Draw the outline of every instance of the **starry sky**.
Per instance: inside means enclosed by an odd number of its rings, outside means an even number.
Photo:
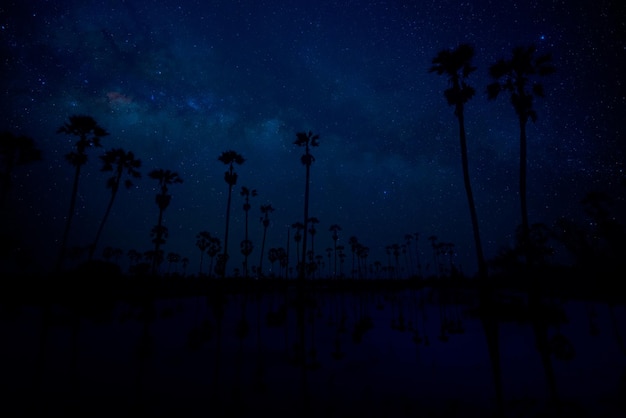
[[[498,59],[510,57],[513,47],[535,44],[539,53],[551,53],[557,73],[542,80],[547,96],[536,102],[538,121],[528,125],[529,221],[551,223],[560,216],[579,217],[582,194],[593,188],[612,188],[624,169],[624,129],[618,119],[626,97],[621,75],[626,71],[624,9],[617,1],[369,1],[157,1],[36,1],[9,1],[0,7],[1,73],[0,82],[2,130],[32,137],[43,152],[43,161],[17,169],[7,207],[3,208],[4,225],[36,255],[31,268],[47,270],[58,253],[71,193],[73,169],[63,158],[72,148],[73,138],[55,132],[73,113],[90,115],[109,132],[100,149],[89,150],[89,161],[82,171],[77,208],[68,245],[85,245],[92,242],[109,197],[98,156],[108,149],[123,147],[142,159],[142,177],[131,190],[120,190],[99,245],[146,251],[152,248],[149,231],[157,223],[156,182],[146,174],[157,167],[176,171],[185,183],[171,186],[172,200],[164,215],[169,237],[162,250],[177,252],[191,260],[189,272],[197,271],[199,255],[194,236],[203,229],[223,239],[227,189],[223,176],[226,167],[216,157],[232,148],[245,158],[233,196],[229,250],[231,267],[240,266],[239,242],[243,239],[244,216],[240,186],[258,190],[250,214],[250,236],[255,245],[250,264],[257,264],[262,233],[260,204],[273,205],[266,247],[286,246],[288,225],[303,221],[304,167],[299,160],[303,150],[293,144],[296,132],[311,130],[320,136],[320,146],[312,151],[310,215],[320,219],[315,247],[320,251],[333,245],[329,225],[341,225],[339,244],[347,246],[351,235],[370,248],[370,260],[386,261],[385,246],[403,242],[405,233],[420,233],[420,248],[425,258],[431,256],[428,235],[456,245],[456,261],[467,275],[476,272],[471,223],[462,178],[457,119],[443,97],[447,79],[427,72],[437,52],[470,42],[475,48],[475,71],[469,78],[477,93],[465,109],[471,179],[486,257],[491,259],[502,245],[512,245],[516,225],[520,223],[518,187],[519,133],[517,119],[506,96],[487,101],[488,67]]]

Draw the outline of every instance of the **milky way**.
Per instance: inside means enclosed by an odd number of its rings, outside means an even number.
[[[143,162],[143,177],[132,190],[121,191],[101,240],[101,244],[144,251],[151,248],[149,233],[159,214],[153,200],[157,185],[146,174],[155,167],[177,171],[185,183],[172,187],[173,200],[164,217],[170,233],[164,249],[189,257],[195,271],[199,255],[194,236],[203,229],[221,237],[225,218],[227,186],[223,179],[224,165],[216,159],[222,151],[234,149],[247,160],[235,169],[239,172],[231,222],[233,265],[239,265],[238,243],[243,237],[242,185],[258,190],[251,213],[251,239],[258,244],[262,232],[259,205],[270,203],[276,208],[268,234],[268,247],[286,246],[288,225],[302,220],[304,169],[300,161],[301,150],[293,144],[296,132],[311,130],[320,135],[320,146],[313,150],[310,214],[320,219],[315,245],[321,249],[332,246],[330,224],[341,224],[340,243],[348,247],[348,238],[353,235],[370,248],[370,261],[386,260],[385,246],[403,242],[405,233],[419,233],[423,257],[430,257],[428,235],[456,244],[457,262],[468,275],[475,271],[474,249],[461,168],[457,122],[443,95],[447,80],[427,71],[438,51],[467,43],[474,45],[477,70],[469,79],[478,93],[466,106],[470,171],[486,256],[491,259],[502,245],[512,245],[516,225],[520,222],[518,192],[518,124],[512,108],[504,96],[493,102],[487,100],[488,67],[499,58],[508,58],[514,46],[535,44],[540,53],[551,53],[557,73],[542,80],[547,96],[535,102],[539,119],[528,127],[529,205],[530,221],[550,224],[560,216],[580,217],[579,200],[588,189],[612,186],[623,172],[623,129],[617,115],[624,106],[624,7],[610,2],[454,2],[348,1],[328,2],[222,1],[203,3],[185,1],[150,3],[138,1],[12,2],[0,9],[2,52],[2,130],[33,137],[44,153],[44,161],[17,170],[7,209],[23,245],[38,252],[39,268],[45,269],[57,253],[69,201],[73,171],[62,156],[71,150],[72,139],[54,133],[71,114],[89,114],[110,132],[101,150],[91,150],[81,179],[79,201],[70,239],[72,245],[86,245],[92,240],[108,199],[97,155],[115,146],[133,151]]]

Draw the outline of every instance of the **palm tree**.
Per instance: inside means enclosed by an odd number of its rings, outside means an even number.
[[[259,276],[262,276],[262,267],[263,261],[264,249],[266,238],[266,233],[270,223],[269,218],[269,213],[275,211],[271,204],[261,205],[261,212],[264,216],[260,219],[263,225],[263,235],[261,251],[259,266],[257,271]]]
[[[232,194],[232,187],[236,184],[238,176],[234,169],[234,165],[235,163],[239,165],[243,164],[245,160],[243,156],[234,151],[230,150],[228,151],[224,151],[218,158],[219,161],[229,166],[228,171],[225,172],[224,177],[225,181],[228,185],[228,192],[225,230],[224,245],[224,251],[220,259],[218,256],[218,273],[224,279],[226,272],[226,266],[228,259],[228,240],[229,232],[230,210]]]
[[[169,205],[172,197],[168,192],[168,186],[178,183],[182,183],[184,181],[179,177],[178,173],[162,169],[155,169],[149,173],[149,177],[158,181],[160,190],[155,199],[159,210],[158,224],[153,229],[153,242],[155,245],[154,254],[160,254],[160,245],[164,243],[167,235],[167,228],[162,225],[163,219],[163,214],[165,210]],[[156,274],[157,258],[155,257],[152,261],[152,274]]]
[[[332,266],[331,260],[333,249],[334,248],[328,247],[325,250],[327,254],[328,264],[328,275],[327,277],[329,278],[333,277]]]
[[[89,253],[89,259],[91,259],[96,248],[105,223],[109,215],[120,185],[122,177],[125,173],[132,178],[139,178],[141,175],[138,169],[141,167],[141,160],[137,159],[131,151],[127,152],[120,148],[108,151],[99,158],[103,161],[102,172],[113,171],[114,173],[107,181],[106,186],[111,189],[111,196],[104,215],[97,232]],[[130,179],[124,180],[124,185],[128,190],[133,184]]]
[[[181,260],[181,262],[183,270],[182,274],[184,278],[186,275],[187,267],[190,261],[188,257],[183,257]]]
[[[4,205],[5,200],[12,183],[12,173],[16,166],[22,165],[41,160],[41,150],[37,148],[33,139],[24,135],[16,136],[9,132],[5,132],[0,133],[0,206]]]
[[[369,247],[366,246],[359,243],[357,247],[358,266],[359,278],[364,278],[367,273],[367,258],[369,254]]]
[[[167,255],[168,267],[168,274],[170,274],[172,264],[177,264],[181,259],[181,255],[177,253],[173,252],[169,252]]]
[[[351,236],[348,242],[351,248],[352,256],[352,274],[351,276],[353,280],[355,277],[356,270],[355,263],[355,257],[357,248],[359,244],[356,236]]]
[[[305,154],[301,156],[301,162],[306,168],[305,184],[304,207],[304,218],[303,229],[306,235],[309,217],[308,215],[309,205],[310,170],[310,168],[315,159],[310,152],[310,148],[319,146],[319,135],[314,135],[310,130],[308,133],[300,132],[296,133],[297,138],[294,142],[295,145],[305,147]],[[304,281],[306,270],[306,254],[307,240],[304,238],[303,243],[302,258],[300,267],[299,278]]]
[[[129,269],[129,273],[135,265],[140,261],[141,261],[142,255],[140,252],[134,249],[130,249],[127,253],[127,256],[130,262]]]
[[[345,260],[346,255],[345,254],[343,251],[345,249],[343,245],[338,245],[337,248],[338,255],[340,262],[339,276],[342,277],[343,277],[343,267]]]
[[[490,67],[489,74],[495,81],[487,86],[487,93],[490,100],[496,99],[501,91],[509,93],[511,103],[518,118],[520,133],[520,172],[519,183],[520,203],[522,222],[522,236],[523,240],[521,249],[526,256],[527,265],[532,263],[526,248],[529,241],[530,228],[528,218],[526,185],[527,153],[527,142],[526,127],[529,119],[535,122],[537,118],[537,114],[533,106],[534,97],[545,97],[543,84],[530,79],[536,76],[542,77],[554,73],[555,69],[551,64],[552,59],[550,54],[535,56],[536,47],[532,45],[527,47],[517,47],[513,49],[512,59],[508,60],[500,59]]]
[[[341,231],[341,227],[337,224],[333,224],[329,227],[329,231],[332,232],[333,245],[334,257],[334,264],[332,276],[334,278],[338,277],[337,276],[337,242],[339,238],[339,231]],[[329,259],[329,263],[330,265],[330,261]]]
[[[221,242],[219,238],[215,236],[211,236],[209,240],[209,245],[207,249],[207,253],[210,258],[209,273],[209,277],[213,276],[212,275],[213,267],[213,263],[215,256],[219,254],[222,249]]]
[[[253,250],[253,246],[251,242],[248,237],[248,214],[251,207],[249,200],[251,196],[253,197],[257,196],[257,191],[254,189],[250,190],[246,187],[242,186],[240,194],[245,197],[245,201],[243,207],[245,214],[245,239],[241,242],[240,247],[241,252],[244,256],[244,261],[243,265],[244,269],[244,277],[248,278],[248,257]]]
[[[302,239],[302,234],[300,233],[304,230],[304,226],[305,225],[300,222],[296,222],[291,225],[291,228],[295,229],[294,240],[296,243],[297,260],[298,260],[297,264],[301,263],[300,262],[300,243]]]
[[[314,260],[315,259],[314,240],[316,234],[316,230],[315,225],[319,223],[319,219],[315,217],[312,217],[308,220],[311,225],[308,231],[311,237],[311,256]]]
[[[196,244],[201,253],[199,272],[199,274],[202,274],[203,258],[205,252],[210,244],[211,236],[209,232],[205,231],[200,231],[196,236]]]
[[[531,81],[531,78],[546,76],[552,74],[555,70],[551,63],[552,58],[550,54],[535,56],[536,47],[532,45],[528,47],[514,47],[511,60],[500,59],[489,68],[490,75],[495,81],[487,86],[488,98],[492,100],[497,98],[500,92],[508,92],[510,96],[510,101],[518,118],[520,133],[520,172],[519,183],[520,205],[522,221],[521,241],[519,247],[526,260],[527,267],[534,264],[535,258],[530,250],[530,228],[527,209],[526,175],[527,163],[527,142],[526,127],[529,119],[535,122],[537,118],[537,114],[533,107],[534,97],[545,97],[543,85],[537,81]],[[556,399],[556,387],[552,365],[547,343],[547,328],[545,322],[538,313],[542,308],[542,303],[537,275],[532,275],[531,280],[531,288],[528,301],[529,309],[534,313],[533,328],[535,334],[536,346],[540,352],[552,397]]]
[[[467,78],[476,68],[472,64],[474,49],[470,44],[461,44],[455,50],[441,50],[432,61],[432,65],[428,72],[435,72],[439,75],[445,74],[448,78],[449,87],[443,92],[448,104],[455,107],[454,113],[459,123],[459,132],[464,183],[468,202],[473,230],[479,277],[486,278],[487,272],[487,266],[484,258],[480,236],[478,220],[470,181],[464,115],[464,105],[475,95],[475,89],[467,83]]]
[[[75,136],[79,138],[75,144],[76,150],[72,151],[65,155],[65,158],[75,169],[73,185],[69,209],[56,268],[58,272],[61,268],[66,250],[67,242],[75,209],[79,180],[82,166],[86,164],[87,160],[87,156],[86,152],[87,148],[97,147],[101,146],[100,142],[103,137],[110,134],[104,128],[100,127],[92,117],[83,115],[72,115],[67,122],[57,129],[57,133],[62,133]]]

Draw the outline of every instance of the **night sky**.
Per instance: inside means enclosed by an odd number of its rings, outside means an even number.
[[[3,230],[19,237],[35,258],[29,269],[48,271],[58,253],[71,193],[73,167],[63,159],[76,139],[55,132],[73,114],[90,115],[111,134],[103,139],[101,149],[88,150],[89,161],[82,171],[78,203],[68,246],[85,245],[92,242],[110,195],[98,156],[113,147],[133,151],[142,161],[142,177],[131,190],[120,190],[99,245],[146,251],[153,248],[149,230],[157,223],[156,182],[146,174],[157,167],[176,171],[185,183],[171,186],[172,201],[164,216],[170,235],[162,250],[177,252],[191,260],[188,272],[197,273],[199,255],[195,235],[203,229],[223,239],[227,189],[223,176],[226,166],[216,159],[224,151],[234,149],[247,160],[235,169],[240,176],[233,194],[228,268],[241,267],[239,243],[243,238],[242,186],[257,190],[250,214],[250,234],[255,247],[249,264],[258,265],[262,232],[260,204],[273,205],[266,248],[286,246],[288,224],[303,221],[304,167],[299,160],[303,150],[293,144],[296,132],[311,130],[320,136],[320,146],[312,151],[310,215],[320,219],[315,246],[318,253],[333,245],[329,225],[341,225],[339,244],[349,248],[348,238],[353,235],[370,249],[369,261],[386,261],[385,246],[404,242],[404,234],[420,232],[420,247],[425,259],[431,257],[428,236],[455,243],[462,271],[470,275],[476,271],[471,224],[463,185],[457,121],[442,95],[448,81],[428,70],[437,52],[466,43],[474,45],[476,70],[469,79],[477,94],[465,107],[471,178],[486,258],[492,258],[502,245],[513,245],[514,230],[520,222],[518,187],[519,130],[516,116],[506,95],[487,101],[488,67],[500,58],[509,58],[514,47],[535,44],[539,54],[552,53],[556,73],[541,80],[547,96],[534,102],[539,120],[528,125],[528,192],[530,221],[551,224],[560,216],[581,219],[580,199],[590,189],[601,188],[612,192],[624,170],[624,129],[619,119],[626,103],[622,74],[626,73],[624,9],[617,1],[333,1],[83,1],[14,1],[0,7],[1,72],[0,79],[2,130],[32,137],[43,152],[43,161],[19,168],[14,174],[13,186],[3,213]]]

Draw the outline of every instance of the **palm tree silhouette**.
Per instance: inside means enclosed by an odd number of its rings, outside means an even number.
[[[512,58],[508,60],[500,59],[490,67],[489,72],[494,81],[487,86],[487,95],[490,100],[496,99],[500,92],[509,92],[511,103],[518,117],[520,133],[520,174],[519,183],[520,203],[522,222],[522,250],[526,256],[527,265],[532,262],[527,252],[530,230],[527,207],[526,177],[527,167],[527,142],[526,127],[529,119],[535,122],[537,118],[537,114],[533,106],[534,97],[545,97],[543,84],[536,81],[531,82],[531,78],[537,76],[542,77],[554,73],[555,69],[550,63],[552,59],[550,54],[535,56],[536,47],[532,45],[527,47],[517,47],[513,49]]]
[[[169,273],[170,275],[171,271],[172,264],[177,264],[181,259],[181,255],[177,253],[173,252],[169,252],[167,255],[168,267],[168,275]]]
[[[316,265],[314,260],[316,260],[316,258],[314,246],[314,239],[316,234],[316,230],[315,225],[319,223],[319,222],[318,218],[314,217],[310,217],[308,221],[311,225],[308,231],[311,237],[311,243],[310,258],[312,262],[311,267],[312,269],[316,269]],[[318,271],[316,270],[311,270],[314,271]]]
[[[464,105],[475,95],[475,89],[467,83],[467,78],[476,68],[472,64],[474,49],[470,44],[461,44],[455,50],[441,50],[432,61],[432,65],[428,72],[435,72],[439,75],[445,74],[448,78],[449,87],[443,92],[448,104],[455,107],[454,113],[458,120],[463,174],[465,187],[473,230],[478,268],[478,275],[481,279],[487,276],[487,266],[484,258],[480,236],[478,220],[470,181],[468,160],[466,135],[464,119]]]
[[[339,231],[341,231],[341,227],[337,224],[333,224],[329,227],[329,231],[332,232],[333,245],[334,259],[334,265],[332,274],[332,278],[336,278],[337,276],[337,242],[339,238]],[[329,259],[329,263],[330,265],[330,261]]]
[[[190,261],[188,257],[182,257],[181,261],[183,272],[182,271],[182,276],[185,277],[187,272],[187,267]]]
[[[242,186],[240,194],[245,197],[245,201],[243,207],[245,214],[245,239],[241,242],[240,247],[241,252],[244,256],[243,269],[244,267],[244,277],[248,278],[248,257],[253,250],[253,246],[251,242],[248,237],[248,214],[251,207],[249,200],[251,196],[253,197],[257,196],[257,191],[254,189],[250,190],[246,187]]]
[[[162,169],[155,169],[149,173],[149,177],[158,181],[160,190],[155,199],[159,210],[158,224],[153,229],[153,241],[155,245],[154,253],[158,256],[160,253],[160,245],[164,243],[167,235],[167,228],[162,225],[163,221],[163,214],[165,210],[169,205],[172,197],[168,192],[168,186],[178,183],[182,183],[184,181],[179,177],[178,173]],[[157,262],[158,258],[154,257],[152,261],[152,274],[155,275],[156,273]]]
[[[301,156],[301,162],[306,168],[305,184],[304,207],[304,218],[303,229],[306,235],[309,218],[308,214],[309,208],[310,169],[311,166],[315,159],[313,155],[310,152],[310,148],[319,146],[319,135],[314,135],[310,130],[308,133],[300,132],[296,133],[297,138],[294,142],[295,145],[305,147],[305,154]],[[304,280],[306,273],[306,253],[307,241],[305,237],[303,244],[302,256],[299,275],[300,280]]]
[[[142,255],[140,252],[134,249],[130,249],[126,254],[130,262],[128,272],[132,272],[134,266],[135,266],[141,261]]]
[[[209,273],[209,277],[213,276],[212,275],[213,267],[213,263],[215,256],[219,254],[222,249],[221,242],[219,238],[215,236],[211,236],[209,239],[209,244],[207,249],[207,253],[210,258]]]
[[[415,253],[416,253],[417,273],[420,278],[422,277],[421,263],[420,259],[419,242],[419,235],[421,235],[417,232],[416,231],[413,235],[415,240],[415,245],[416,249]]]
[[[243,156],[234,151],[230,150],[228,151],[224,151],[218,158],[219,161],[229,166],[228,171],[225,172],[224,177],[225,181],[228,185],[228,192],[224,244],[224,251],[221,257],[218,257],[218,273],[223,279],[226,274],[226,266],[228,259],[228,242],[229,232],[230,210],[232,194],[232,187],[236,184],[238,176],[234,169],[234,165],[235,163],[239,165],[243,164],[245,160]]]
[[[93,243],[90,248],[89,259],[91,259],[95,251],[104,226],[107,220],[120,185],[122,177],[125,173],[132,178],[139,178],[141,175],[138,169],[141,167],[141,160],[137,159],[131,151],[127,152],[120,148],[108,151],[103,155],[99,157],[103,161],[102,172],[113,171],[114,173],[107,181],[106,186],[111,189],[111,196],[104,215],[97,232]],[[128,190],[133,184],[129,178],[124,181],[124,185]]]
[[[269,214],[275,210],[270,203],[266,205],[262,205],[260,209],[263,215],[260,219],[263,225],[263,234],[261,251],[259,265],[257,272],[259,276],[262,276],[262,270],[264,250],[266,238],[267,229],[270,223],[269,218]]]
[[[411,242],[414,238],[415,237],[411,234],[407,233],[404,237],[406,244],[405,243],[408,259],[408,273],[410,277],[414,275],[412,258],[411,249]]]
[[[351,276],[353,280],[355,277],[356,270],[355,261],[356,251],[359,244],[356,236],[351,236],[348,241],[349,244],[351,248],[352,256],[352,269]]]
[[[300,233],[304,230],[304,226],[305,225],[300,222],[296,222],[291,225],[291,228],[295,229],[294,240],[296,243],[296,252],[297,260],[298,260],[296,264],[299,265],[300,261],[300,243],[302,239],[302,234]]]
[[[65,159],[75,168],[74,178],[69,210],[61,243],[60,251],[56,267],[57,272],[61,269],[65,254],[72,219],[74,214],[80,175],[82,166],[86,164],[87,160],[87,156],[86,152],[87,148],[100,147],[100,143],[101,139],[109,134],[104,128],[100,127],[97,123],[91,116],[81,115],[73,115],[69,117],[69,122],[65,122],[62,126],[57,129],[57,133],[62,133],[75,136],[79,138],[74,145],[76,150],[72,151],[65,155]]]
[[[8,131],[0,133],[0,207],[4,205],[5,200],[12,183],[12,174],[16,166],[22,165],[41,160],[41,150],[37,148],[33,139],[25,135],[16,136]]]
[[[201,253],[199,272],[199,274],[202,274],[203,258],[205,252],[209,246],[211,237],[210,233],[206,231],[200,231],[196,236],[196,245],[199,249]]]
[[[527,162],[527,142],[526,127],[529,119],[535,122],[537,118],[537,114],[533,107],[534,97],[544,97],[544,89],[542,84],[536,81],[531,82],[531,78],[547,76],[554,73],[555,69],[551,64],[552,59],[550,54],[535,56],[536,47],[532,45],[527,47],[517,47],[513,49],[512,58],[508,60],[500,59],[490,67],[489,73],[494,81],[487,86],[487,95],[490,100],[496,99],[501,92],[508,92],[510,96],[510,101],[518,118],[520,133],[520,168],[519,187],[522,228],[519,247],[526,260],[526,265],[531,266],[535,260],[530,249],[530,227],[528,219],[526,182]],[[546,348],[547,330],[543,320],[537,316],[532,322],[537,346],[541,354],[542,359],[552,396],[556,399],[556,387],[550,358]],[[529,294],[529,309],[533,312],[540,312],[542,304],[538,281],[535,274],[531,279],[531,290]]]

